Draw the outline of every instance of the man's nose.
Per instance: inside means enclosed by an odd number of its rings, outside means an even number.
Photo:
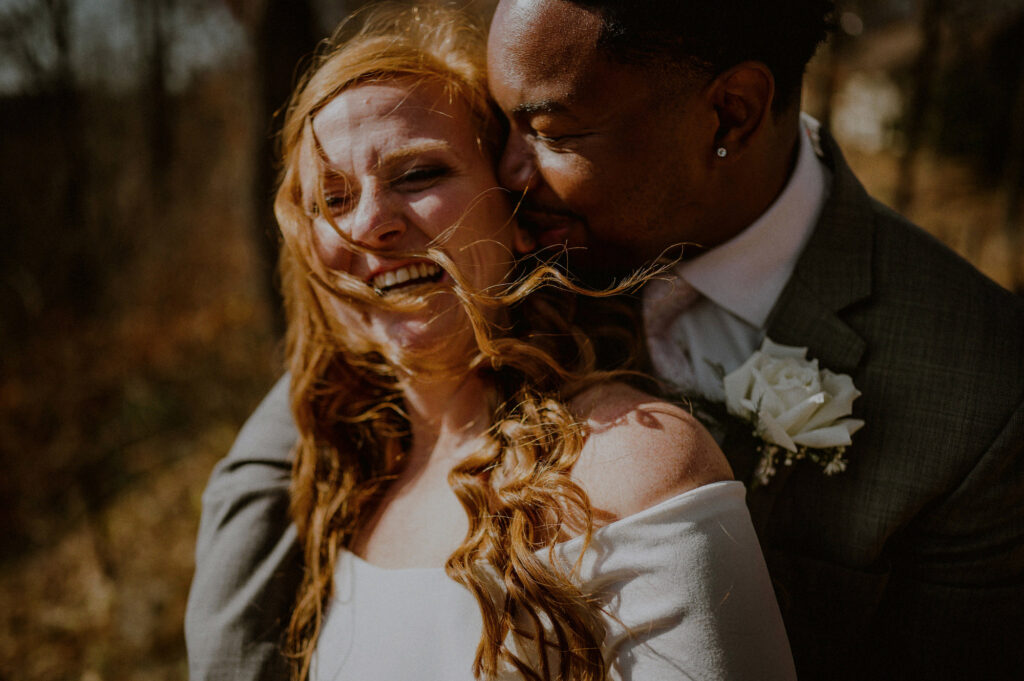
[[[536,166],[533,151],[522,135],[513,130],[509,134],[498,168],[499,182],[507,189],[517,192],[525,192],[536,182]]]

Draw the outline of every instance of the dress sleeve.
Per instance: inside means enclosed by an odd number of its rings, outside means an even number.
[[[217,464],[205,491],[196,550],[196,569],[189,595],[185,619],[185,632],[191,681],[252,681],[289,678],[289,668],[281,650],[282,636],[302,574],[296,534],[288,516],[291,450],[297,435],[288,410],[288,376],[279,381],[244,426],[228,455]]]
[[[686,679],[705,681],[794,681],[795,673],[790,648],[765,564],[744,500],[745,490],[740,482],[721,482],[695,489],[598,531],[584,557],[580,573],[587,590],[598,595],[605,602],[607,633],[605,646],[613,677],[626,681],[664,681]]]

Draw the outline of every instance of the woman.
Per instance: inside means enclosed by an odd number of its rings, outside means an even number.
[[[283,175],[275,206],[285,243],[281,265],[288,309],[292,407],[299,432],[291,502],[308,569],[288,631],[297,677],[396,679],[524,678],[559,679],[793,678],[788,646],[739,485],[712,439],[689,414],[596,371],[592,341],[566,322],[548,281],[559,277],[550,269],[519,273],[512,254],[532,246],[513,220],[507,194],[498,188],[493,171],[504,129],[486,94],[483,34],[453,10],[422,8],[373,10],[359,33],[319,58],[288,107],[283,134]]]

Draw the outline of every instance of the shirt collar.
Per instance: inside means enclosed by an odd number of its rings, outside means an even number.
[[[798,257],[818,220],[826,199],[831,174],[820,158],[818,139],[820,124],[808,115],[802,113],[797,164],[785,188],[765,213],[746,229],[728,241],[676,267],[675,272],[711,301],[757,328],[762,327],[793,271]]]

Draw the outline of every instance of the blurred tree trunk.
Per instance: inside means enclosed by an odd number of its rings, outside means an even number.
[[[259,231],[258,237],[264,264],[264,276],[273,315],[274,331],[279,334],[283,333],[285,325],[276,267],[280,243],[277,226],[272,207],[277,178],[278,165],[275,152],[283,111],[295,82],[301,60],[312,52],[318,39],[313,12],[309,0],[265,0],[264,10],[254,33],[254,44],[256,52],[259,106],[255,128],[259,136],[255,187],[258,213],[255,223]]]
[[[912,73],[912,89],[905,119],[906,135],[906,149],[900,161],[894,203],[898,211],[905,212],[910,205],[914,191],[916,161],[924,140],[929,108],[932,94],[933,76],[937,69],[941,44],[941,27],[946,8],[946,0],[924,0],[921,9],[920,23],[922,35],[922,43]]]
[[[62,236],[55,261],[65,264],[64,277],[67,282],[58,289],[70,292],[68,301],[76,312],[84,315],[90,313],[97,301],[100,285],[99,266],[93,256],[96,244],[93,237],[86,199],[89,179],[85,121],[81,97],[72,68],[71,45],[71,15],[72,3],[68,0],[44,0],[42,4],[55,53],[54,65],[50,73],[48,88],[53,94],[56,107],[57,132],[63,149],[63,165],[55,174],[55,180],[61,188],[62,201],[59,212],[62,229]]]
[[[71,65],[70,44],[70,8],[68,0],[45,0],[44,4],[56,54],[50,83],[57,105],[59,131],[68,162],[62,177],[66,199],[64,206],[65,225],[81,225],[83,197],[81,189],[81,178],[74,178],[75,174],[81,172],[81,165],[85,159],[80,110],[81,104]]]
[[[143,49],[145,69],[142,109],[144,113],[150,174],[155,199],[160,203],[167,198],[167,188],[166,179],[173,151],[172,103],[168,93],[166,81],[167,67],[167,36],[164,24],[166,14],[172,0],[146,0],[136,5],[137,32]]]
[[[820,121],[830,130],[836,97],[838,92],[842,67],[842,57],[845,51],[847,42],[846,35],[838,30],[831,38],[826,50],[823,68],[823,77],[820,86],[822,94],[821,108],[818,113]]]
[[[311,0],[225,0],[232,13],[245,25],[251,37],[255,55],[255,71],[256,99],[253,117],[255,170],[253,192],[255,238],[259,249],[263,284],[272,315],[273,330],[278,336],[284,332],[285,323],[276,265],[280,246],[280,240],[272,207],[278,167],[275,151],[281,120],[278,114],[283,111],[299,70],[299,62],[314,50],[318,36]]]
[[[88,313],[96,303],[99,286],[98,269],[90,257],[96,241],[91,232],[87,211],[87,186],[90,181],[83,100],[72,64],[72,0],[32,0],[0,9],[0,62],[21,78],[18,91],[6,93],[5,100],[13,106],[23,105],[33,120],[24,124],[46,132],[46,143],[37,156],[21,159],[19,163],[46,163],[46,186],[35,191],[22,187],[27,195],[10,198],[5,206],[5,243],[0,252],[0,286],[13,292],[19,304],[16,309],[35,317],[59,304],[62,311]],[[12,145],[17,141],[18,130],[4,130]],[[46,227],[60,224],[60,234]],[[9,328],[23,329],[23,325],[11,324]],[[19,173],[8,168],[8,174]]]
[[[1024,267],[1022,267],[1022,254],[1024,250],[1024,188],[1024,55],[1017,71],[1016,91],[1012,118],[1017,124],[1012,126],[1010,144],[1003,180],[1006,204],[1004,227],[1008,250],[1010,279],[1009,288],[1024,296]]]
[[[855,42],[855,37],[850,35],[842,23],[842,18],[846,9],[852,11],[857,9],[858,3],[847,0],[840,0],[836,5],[835,12],[838,24],[822,51],[822,62],[821,79],[818,84],[821,94],[821,100],[820,109],[817,113],[821,121],[827,128],[831,128],[837,95],[842,84],[844,67],[850,50]]]

